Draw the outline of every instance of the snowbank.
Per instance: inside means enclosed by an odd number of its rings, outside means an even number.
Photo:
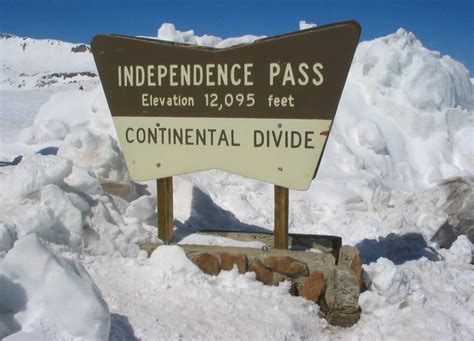
[[[359,302],[363,312],[361,319],[357,325],[341,333],[348,338],[375,339],[384,339],[388,338],[396,340],[419,339],[442,340],[451,339],[470,340],[474,332],[474,328],[470,320],[474,313],[474,273],[471,266],[472,244],[462,235],[455,243],[451,249],[444,252],[446,261],[433,262],[425,258],[408,262],[397,266],[387,258],[381,258],[377,261],[365,267],[369,290],[361,294]]]
[[[140,204],[135,204],[135,211],[130,211],[128,217],[137,218],[129,223],[124,221],[114,201],[114,197],[105,193],[96,175],[92,172],[74,165],[70,160],[52,155],[36,155],[24,157],[19,165],[0,168],[0,222],[2,227],[0,251],[5,252],[11,245],[11,239],[16,239],[29,234],[34,233],[49,242],[76,252],[84,250],[94,253],[118,253],[131,256],[139,254],[138,246],[134,242],[152,241],[155,229],[148,225],[144,215],[151,219],[150,208],[141,208]]]
[[[0,338],[7,340],[22,340],[27,339],[34,340],[71,340],[75,338],[90,340],[108,340],[110,329],[110,316],[108,308],[99,291],[81,264],[52,254],[41,242],[37,236],[31,234],[16,243],[14,247],[0,264],[0,331]]]

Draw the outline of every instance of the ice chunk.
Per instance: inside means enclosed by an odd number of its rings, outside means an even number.
[[[370,265],[366,269],[370,277],[370,284],[369,284],[371,291],[385,298],[390,303],[402,302],[407,296],[409,292],[408,281],[403,271],[392,262],[385,258],[380,258],[377,262]]]
[[[5,224],[0,222],[0,257],[1,257],[9,250],[13,247],[14,239],[13,233],[10,230]]]
[[[99,181],[93,172],[89,170],[80,167],[74,166],[71,174],[64,179],[65,184],[70,186],[81,192],[85,193],[89,195],[95,195],[101,193],[102,189]]]
[[[66,159],[50,155],[46,156],[36,155],[24,156],[20,164],[15,167],[7,174],[0,174],[0,200],[10,201],[12,199],[24,197],[29,194],[37,191],[44,186],[50,184],[58,184],[62,183],[64,178],[68,176],[72,170],[72,162]]]
[[[468,237],[464,235],[460,235],[448,250],[441,250],[441,251],[445,257],[446,261],[450,263],[459,263],[470,264],[473,260],[473,250],[474,252],[473,244],[469,241]]]
[[[32,233],[36,233],[42,237],[49,239],[49,237],[53,237],[52,240],[60,241],[60,231],[54,231],[54,227],[57,221],[53,211],[46,205],[30,203],[24,203],[11,208],[8,216],[4,213],[7,218],[12,222],[19,237]]]
[[[143,196],[131,202],[126,211],[126,216],[136,219],[141,222],[146,222],[155,214],[156,206],[156,198],[151,196]]]
[[[73,204],[71,194],[68,195],[58,187],[54,185],[47,185],[42,188],[40,192],[40,199],[42,203],[50,208],[54,212],[55,216],[65,229],[79,236],[83,235],[83,222],[81,210],[80,210]],[[84,207],[84,210],[88,210],[89,207]],[[81,205],[81,202],[75,202]]]
[[[123,155],[116,142],[111,136],[86,128],[77,128],[68,135],[61,146],[58,151],[58,155],[67,159],[73,160],[75,165],[93,171],[98,178],[102,180],[117,181],[128,181],[129,177]]]

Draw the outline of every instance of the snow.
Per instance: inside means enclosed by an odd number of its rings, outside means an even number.
[[[74,44],[56,40],[46,39],[33,39],[11,35],[7,37],[3,35],[0,39],[0,64],[8,66],[11,69],[20,69],[26,73],[31,73],[45,71],[67,72],[95,70],[95,66],[91,58],[91,52],[85,45],[83,52],[73,52],[74,48],[77,48],[81,44]],[[52,53],[56,58],[51,58]]]
[[[45,156],[31,155],[23,158],[21,163],[17,166],[12,166],[2,169],[2,177],[0,181],[0,197],[4,203],[13,200],[24,197],[31,193],[35,192],[50,184],[58,184],[64,178],[70,174],[72,170],[72,162],[66,159],[61,159],[51,155]]]
[[[245,247],[256,248],[260,249],[264,247],[268,247],[268,244],[258,241],[247,241],[247,242],[235,240],[223,237],[219,237],[210,235],[206,236],[206,235],[192,234],[185,237],[179,241],[179,245],[212,245],[217,246],[240,247]]]
[[[75,130],[68,135],[59,149],[57,155],[65,159],[75,160],[76,165],[82,168],[92,170],[98,179],[118,182],[121,181],[129,181],[128,171],[125,164],[123,155],[118,146],[117,141],[110,136],[87,128]]]
[[[317,26],[316,24],[307,22],[304,20],[300,20],[299,25],[299,29],[302,30],[312,28]]]
[[[155,214],[156,207],[157,203],[156,202],[156,198],[152,196],[142,196],[137,199],[131,202],[126,209],[125,216],[126,218],[135,219],[140,222],[148,222]]]
[[[115,204],[112,196],[105,194],[97,177],[92,170],[87,170],[75,165],[68,159],[52,155],[28,155],[16,166],[9,166],[0,168],[0,197],[2,204],[0,208],[0,220],[13,229],[19,237],[35,233],[45,240],[70,250],[77,250],[87,249],[93,253],[116,252],[126,255],[135,255],[139,252],[138,247],[131,240],[135,242],[144,242],[153,240],[152,234],[154,230],[139,220],[143,213],[138,209],[134,214],[132,210],[128,214],[133,218],[138,217],[129,223],[125,222]],[[138,237],[129,231],[139,232]],[[128,197],[134,197],[129,192]]]
[[[339,235],[345,244],[357,245],[363,256],[367,291],[361,295],[362,317],[358,324],[348,329],[332,328],[318,316],[319,306],[289,295],[288,282],[276,287],[262,286],[252,273],[238,274],[237,269],[213,277],[201,274],[177,245],[159,247],[149,260],[136,244],[156,241],[156,188],[154,182],[138,184],[130,180],[101,85],[81,74],[46,85],[37,81],[56,72],[96,71],[89,52],[72,53],[73,43],[0,37],[0,88],[0,133],[0,338],[10,334],[9,339],[107,339],[109,331],[112,340],[212,339],[334,339],[471,339],[474,332],[471,321],[474,311],[473,247],[470,240],[461,234],[448,250],[430,242],[442,225],[472,221],[474,161],[474,87],[466,67],[449,57],[426,49],[413,33],[400,29],[395,34],[359,43],[318,174],[308,192],[290,191],[290,232]],[[194,234],[198,229],[219,229],[265,231],[273,229],[273,185],[214,170],[174,177],[175,234],[179,245],[194,243],[262,248],[262,242],[237,242],[226,238]],[[158,31],[159,39],[219,48],[255,41],[261,37],[250,35],[225,39],[176,29],[173,24],[163,24]],[[302,20],[300,30],[315,26]]]
[[[356,326],[343,332],[344,338],[377,339],[383,339],[388,338],[396,340],[419,339],[441,340],[452,339],[467,340],[472,339],[474,328],[472,324],[472,318],[474,311],[473,297],[474,291],[474,274],[471,263],[471,252],[472,244],[462,235],[448,251],[449,255],[445,261],[434,262],[425,258],[409,261],[397,266],[385,257],[364,267],[368,278],[369,290],[362,294],[359,300],[363,313],[361,319]]]
[[[17,242],[14,247],[6,256],[0,266],[0,282],[2,289],[0,293],[0,336],[6,340],[42,339],[46,340],[57,339],[71,340],[75,338],[94,340],[103,340],[108,338],[110,327],[110,316],[106,302],[102,298],[99,291],[80,263],[53,254],[46,248],[35,234],[30,234]]]
[[[92,75],[97,73],[89,47],[84,44],[73,44],[51,39],[34,39],[6,34],[0,34],[0,90],[13,90],[17,89],[28,90],[53,86],[58,88],[83,83],[87,85],[96,81]]]
[[[240,37],[235,37],[224,39],[214,36],[209,35],[197,36],[193,30],[185,31],[184,32],[177,30],[173,24],[169,23],[165,23],[158,29],[157,39],[182,43],[217,48],[224,48],[236,45],[252,43],[254,41],[258,39],[264,38],[264,36],[245,35]]]
[[[111,339],[145,339],[149,340],[190,339],[220,339],[233,340],[250,338],[279,340],[312,338],[328,325],[325,321],[317,317],[319,309],[317,305],[303,299],[291,297],[288,293],[289,287],[287,282],[277,287],[265,286],[255,280],[255,274],[249,273],[241,276],[236,268],[232,271],[223,271],[216,277],[204,275],[187,258],[182,249],[177,246],[161,246],[153,253],[150,259],[126,259],[114,258],[101,262],[93,261],[85,266],[98,285],[104,289],[104,297],[109,304],[112,314],[112,319],[120,320],[115,330],[112,326]],[[123,315],[125,311],[132,310],[134,314]],[[143,300],[143,304],[137,305],[137,301]]]
[[[2,127],[2,137],[4,137],[3,132],[7,133],[10,129],[24,128],[31,125],[34,121],[34,117],[43,104],[45,104],[53,93],[52,91],[44,90],[27,90],[23,91],[7,90],[0,90],[0,101],[1,105],[0,118],[0,123]]]

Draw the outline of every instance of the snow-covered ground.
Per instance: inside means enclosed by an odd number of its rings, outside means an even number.
[[[308,192],[290,191],[290,232],[340,235],[345,244],[357,245],[363,256],[367,291],[360,296],[361,321],[347,330],[330,326],[318,316],[319,306],[289,294],[288,282],[276,287],[262,286],[251,273],[241,275],[232,270],[213,277],[201,274],[177,245],[159,248],[149,260],[136,244],[156,240],[155,182],[138,184],[131,181],[115,133],[109,111],[87,46],[47,40],[43,41],[0,35],[0,254],[0,338],[41,340],[106,339],[118,340],[219,339],[327,339],[474,340],[474,268],[472,262],[474,195],[474,95],[468,69],[450,57],[425,49],[413,34],[401,29],[391,35],[359,44],[318,175]],[[219,171],[209,171],[174,177],[176,237],[184,243],[194,239],[193,232],[201,228],[240,229],[249,227],[271,229],[273,224],[273,186]],[[179,31],[171,24],[162,25],[157,38],[208,46],[223,47],[249,42],[259,38],[251,35],[226,39]],[[202,242],[225,244],[229,241],[206,239]],[[301,28],[312,26],[302,21]]]

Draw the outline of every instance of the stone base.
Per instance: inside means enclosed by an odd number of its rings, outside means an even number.
[[[363,286],[361,260],[358,250],[351,246],[341,246],[339,237],[308,235],[292,235],[290,239],[291,250],[284,250],[272,248],[273,235],[256,233],[226,232],[222,231],[215,234],[225,237],[247,241],[252,240],[262,240],[270,246],[264,249],[199,245],[181,245],[189,259],[195,263],[205,274],[216,275],[222,270],[229,270],[236,266],[241,274],[250,271],[256,273],[256,279],[267,285],[277,285],[283,281],[290,281],[292,285],[291,294],[301,296],[320,305],[322,315],[327,319],[330,324],[343,327],[349,327],[358,321],[360,316],[360,309],[358,302],[360,291]],[[160,244],[147,244],[142,246],[150,255]],[[296,251],[309,249],[313,251]]]

